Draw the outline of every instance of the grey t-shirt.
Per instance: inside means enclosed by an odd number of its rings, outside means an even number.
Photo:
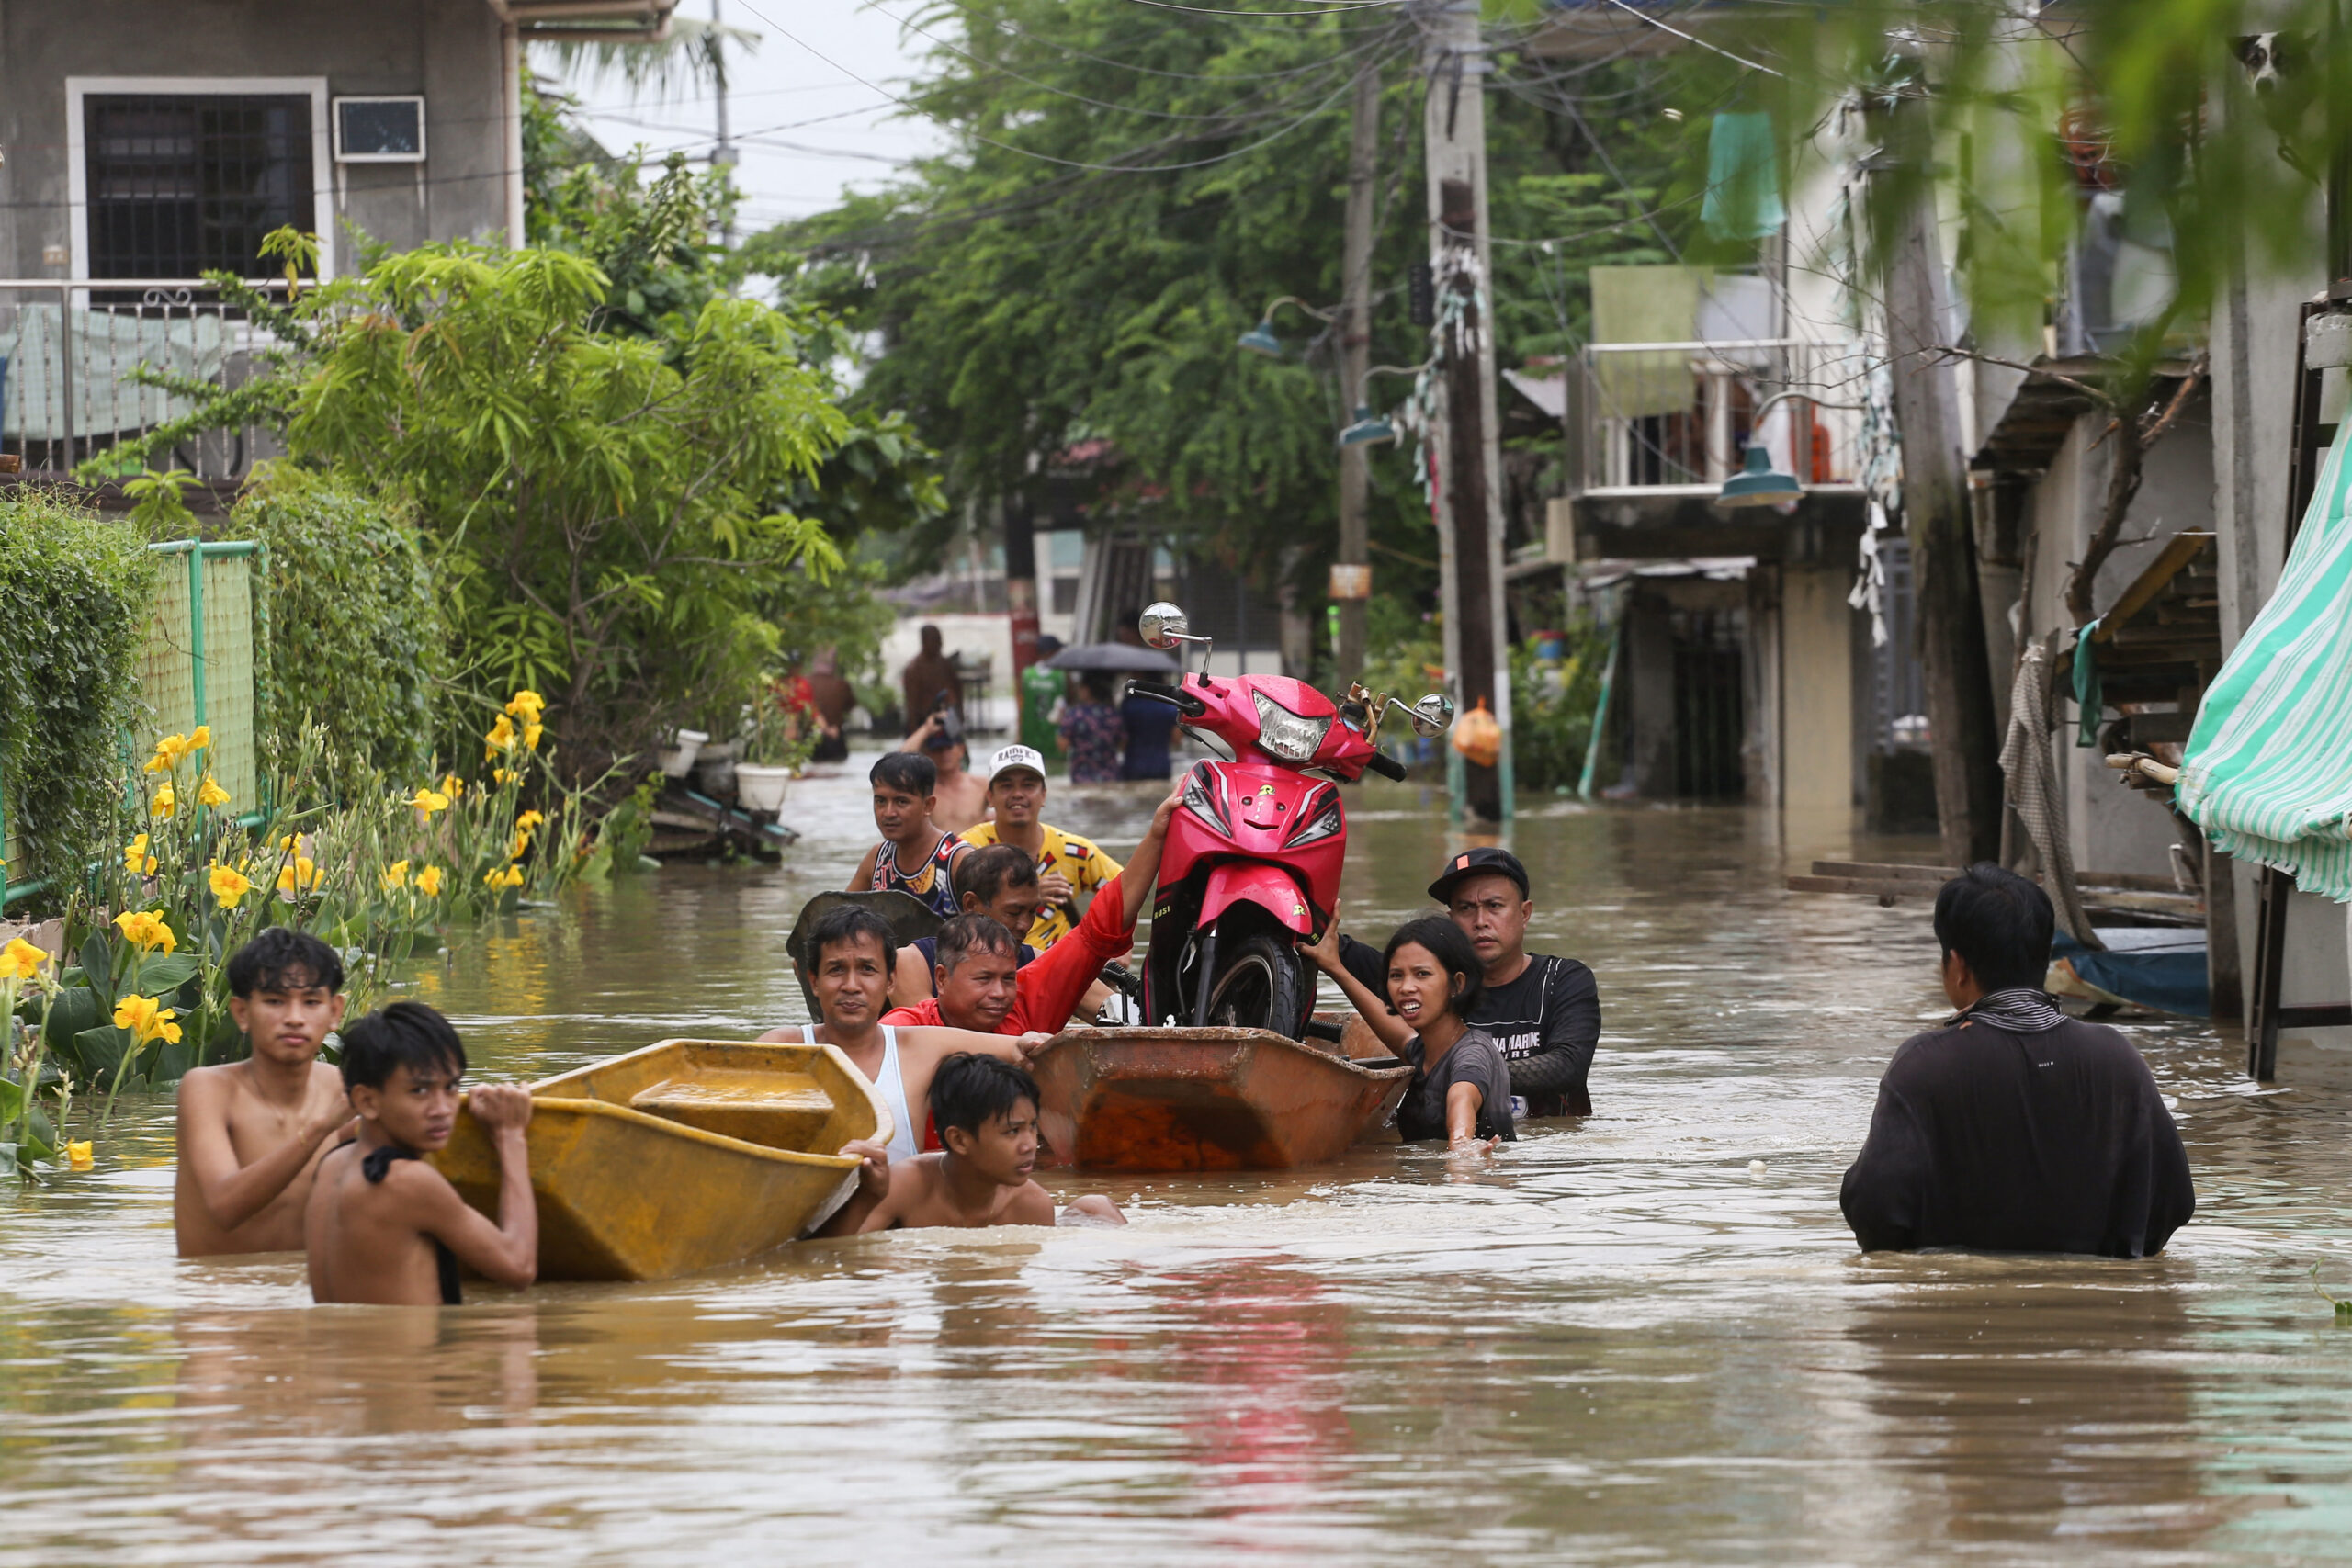
[[[1471,1083],[1478,1089],[1482,1100],[1476,1122],[1476,1135],[1516,1140],[1510,1102],[1509,1069],[1492,1035],[1473,1025],[1442,1055],[1433,1070],[1425,1066],[1423,1043],[1418,1034],[1405,1044],[1404,1057],[1415,1070],[1395,1122],[1404,1141],[1444,1140],[1448,1137],[1446,1109],[1449,1089],[1456,1083]]]

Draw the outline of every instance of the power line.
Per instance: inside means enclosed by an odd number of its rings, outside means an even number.
[[[1092,107],[1157,118],[1204,122],[1223,121],[1230,118],[1229,112],[1205,115],[1160,110],[1108,102],[1051,85],[996,62],[985,60],[930,32],[915,23],[900,18],[869,0],[869,8],[978,67],[1012,78],[1050,94]],[[1337,62],[1324,62],[1327,66]]]
[[[894,94],[857,74],[779,24],[748,3],[744,8],[786,39],[851,79],[912,111],[944,125],[977,142],[1040,162],[1078,170],[1119,174],[1150,174],[1180,172],[1226,162],[1272,143],[1321,116],[1351,88],[1347,81],[1314,108],[1261,140],[1204,159],[1157,164],[1105,164],[1063,158],[986,136],[949,120],[912,100]],[[1205,140],[1199,137],[1164,139],[1135,150],[1140,155],[1187,141]]]
[[[1295,17],[1306,17],[1359,12],[1391,8],[1393,0],[1362,0],[1306,9],[1276,12],[1213,8],[1178,4],[1173,0],[1129,0],[1129,3],[1162,9],[1200,15],[1281,20]]]

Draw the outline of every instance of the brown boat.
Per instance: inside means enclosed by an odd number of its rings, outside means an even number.
[[[1410,1069],[1400,1062],[1358,1063],[1266,1031],[1224,1028],[1118,1028],[1067,1032],[1046,1045],[1029,1066],[1043,1092],[1041,1164],[1128,1173],[1286,1168],[1336,1160],[1363,1134],[1384,1123],[1405,1094]]]

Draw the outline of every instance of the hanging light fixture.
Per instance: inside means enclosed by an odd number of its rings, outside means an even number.
[[[1237,346],[1246,351],[1277,359],[1283,357],[1284,351],[1280,341],[1274,333],[1272,322],[1270,316],[1237,339]]]
[[[1754,409],[1750,416],[1750,435],[1742,470],[1723,483],[1713,504],[1723,508],[1737,508],[1790,505],[1802,500],[1805,491],[1795,475],[1774,468],[1761,436],[1765,413],[1776,403],[1807,395],[1787,390],[1767,399]],[[1863,405],[1831,403],[1806,398],[1815,407],[1860,411]]]
[[[1342,430],[1339,437],[1339,446],[1343,448],[1364,445],[1396,441],[1396,430],[1385,416],[1376,416],[1367,405],[1358,404],[1355,409],[1353,421]]]

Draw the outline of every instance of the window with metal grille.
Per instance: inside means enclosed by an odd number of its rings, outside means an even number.
[[[304,96],[181,95],[91,95],[85,98],[90,276],[98,277],[192,277],[215,267],[250,277],[278,270],[259,256],[260,241],[273,230],[288,224],[307,231],[315,225],[310,99]]]

